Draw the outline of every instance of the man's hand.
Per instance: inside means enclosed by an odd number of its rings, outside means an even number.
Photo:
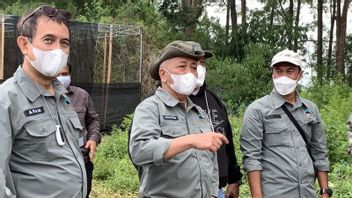
[[[239,184],[233,183],[235,184],[229,184],[227,187],[225,197],[228,198],[238,198],[239,196]]]
[[[228,142],[227,138],[223,135],[219,133],[209,132],[206,133],[194,134],[182,136],[174,139],[172,140],[168,150],[164,153],[163,157],[166,159],[169,159],[178,154],[185,151],[191,148],[194,148],[200,150],[209,150],[213,152],[216,152],[220,147],[223,143],[228,144]]]
[[[91,161],[93,161],[95,155],[96,149],[96,142],[92,140],[88,140],[86,143],[85,148],[87,148],[89,151],[89,156]]]
[[[223,143],[227,144],[229,143],[226,137],[222,134],[221,133],[207,132],[208,133],[194,134],[193,139],[193,148],[195,148],[201,150],[209,150],[213,152],[216,152],[220,147]]]

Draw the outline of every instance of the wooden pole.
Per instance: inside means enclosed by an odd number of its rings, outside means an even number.
[[[1,35],[1,46],[0,51],[1,49],[0,65],[0,80],[3,80],[4,78],[4,59],[5,49],[4,51],[5,45],[5,16],[2,16]]]
[[[103,71],[102,79],[102,83],[105,84],[106,82],[106,62],[107,56],[106,58],[107,48],[107,33],[105,33],[104,40],[104,46],[103,61],[103,68],[102,73]]]
[[[113,31],[113,26],[111,23],[110,28],[110,33],[109,46],[108,61],[108,70],[107,83],[109,84],[111,83],[111,79],[112,65],[112,47]]]
[[[105,85],[105,92],[104,109],[104,120],[103,124],[105,128],[106,125],[106,123],[107,113],[108,106],[109,96],[108,98],[109,92],[109,86],[111,82],[111,78],[112,64],[112,48],[113,30],[113,26],[111,23],[110,28],[110,32],[109,45],[108,62],[108,67],[107,82],[103,85]]]

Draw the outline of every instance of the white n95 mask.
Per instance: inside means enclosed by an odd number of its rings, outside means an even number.
[[[67,63],[68,57],[68,55],[60,49],[57,49],[48,51],[44,51],[34,47],[31,44],[27,39],[28,42],[32,49],[35,56],[35,60],[34,61],[30,60],[28,56],[26,56],[26,57],[34,68],[38,71],[45,76],[50,77],[56,77],[64,67]]]
[[[204,66],[200,65],[198,65],[197,68],[198,78],[197,76],[196,83],[196,87],[192,93],[192,95],[197,95],[197,94],[199,91],[201,86],[203,86],[205,80],[206,72],[206,68]]]
[[[191,73],[184,74],[180,75],[176,74],[172,74],[168,72],[170,75],[173,81],[173,84],[170,84],[171,88],[176,92],[180,94],[189,96],[193,91],[196,87],[196,76]]]
[[[71,82],[71,78],[70,75],[66,75],[68,76],[58,76],[57,79],[62,83],[60,84],[64,84],[62,85],[67,89]]]
[[[196,86],[199,87],[203,86],[205,80],[206,72],[206,68],[204,66],[200,65],[198,65],[197,68],[198,78],[197,76]]]
[[[297,85],[298,80],[294,80],[285,76],[283,76],[273,79],[273,81],[275,88],[280,95],[287,95],[293,92],[294,92],[295,89]]]

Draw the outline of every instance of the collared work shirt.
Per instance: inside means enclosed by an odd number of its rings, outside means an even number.
[[[26,73],[19,67],[13,77],[4,82],[0,87],[0,171],[4,171],[6,185],[16,197],[25,198],[50,198],[65,197],[80,198],[86,196],[86,179],[83,158],[78,145],[78,141],[79,131],[82,127],[76,114],[69,103],[69,98],[63,93],[67,90],[56,80],[52,81],[56,96],[52,96],[28,77]],[[56,129],[56,125],[61,125],[65,144],[61,146],[57,143],[55,134]]]
[[[271,94],[259,99],[251,104],[247,109],[244,116],[240,142],[244,158],[243,164],[246,172],[256,171],[261,171],[261,180],[263,196],[269,198],[277,198],[288,197],[293,198],[297,197],[301,198],[316,197],[313,181],[315,177],[314,173],[313,162],[307,151],[306,145],[304,140],[297,129],[292,122],[280,107],[285,104],[288,108],[306,134],[314,161],[314,166],[320,171],[329,171],[329,164],[327,152],[326,139],[322,121],[317,106],[312,102],[302,98],[297,93],[296,102],[293,106],[288,104],[274,89]]]
[[[212,195],[217,196],[218,188],[218,170],[216,154],[206,150],[189,149],[169,159],[164,159],[163,156],[170,146],[172,139],[186,135],[202,133],[211,131],[210,123],[204,111],[199,107],[195,105],[187,98],[188,102],[187,109],[176,99],[164,90],[159,87],[154,95],[148,98],[138,105],[135,111],[130,138],[130,151],[133,162],[140,167],[140,193],[141,197],[151,197],[155,198],[168,197],[210,198]]]
[[[69,86],[67,89],[68,93],[67,94],[71,100],[71,103],[75,111],[76,112],[83,127],[83,130],[80,131],[80,137],[86,136],[86,139],[95,141],[97,144],[100,143],[101,137],[100,131],[100,127],[98,115],[95,110],[93,103],[90,96],[89,95],[85,90],[79,87],[73,86]]]

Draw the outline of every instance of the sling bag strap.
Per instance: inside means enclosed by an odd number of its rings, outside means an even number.
[[[307,149],[308,153],[314,163],[314,158],[312,156],[309,144],[305,134],[303,130],[298,123],[291,113],[287,108],[284,103],[281,107],[286,114],[295,126],[299,132],[306,144]]]

